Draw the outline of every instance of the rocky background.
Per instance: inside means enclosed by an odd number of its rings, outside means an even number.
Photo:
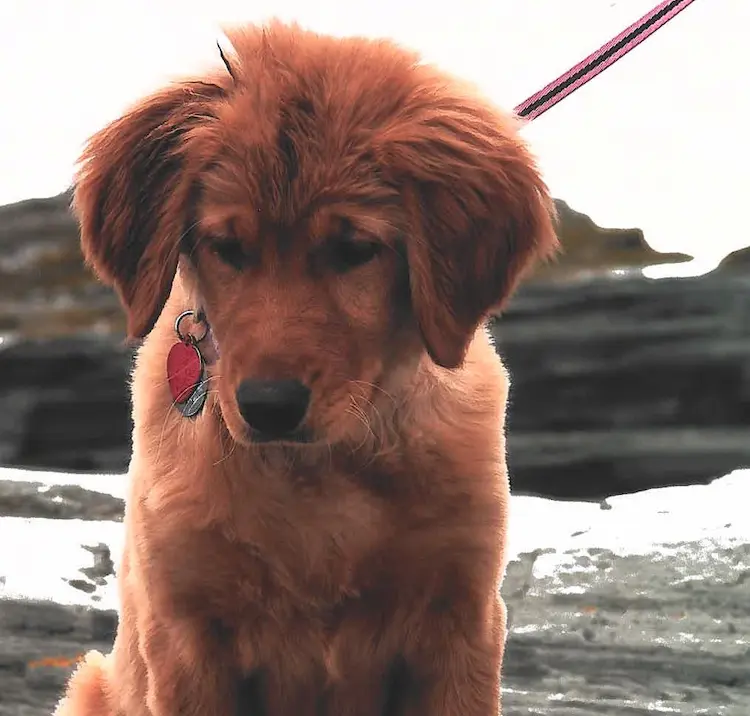
[[[543,525],[562,523],[576,505],[544,501],[546,512],[521,513],[531,547],[513,558],[504,590],[513,617],[506,670],[506,714],[722,714],[744,716],[750,712],[749,631],[750,539],[719,548],[680,537],[637,555],[605,547],[602,534],[646,531],[670,510],[671,491],[661,510],[629,513],[618,520],[617,495],[668,485],[705,483],[750,463],[750,267],[747,250],[731,255],[715,272],[696,278],[649,280],[640,271],[641,266],[690,260],[686,255],[653,252],[638,229],[603,229],[559,200],[562,256],[533,275],[491,329],[513,376],[509,424],[509,451],[516,504],[530,495],[585,501],[604,520],[599,542],[566,550],[554,539],[535,537]],[[127,378],[132,356],[123,342],[123,320],[115,297],[83,267],[67,194],[0,207],[0,465],[91,473],[123,473],[128,462],[130,421]],[[92,475],[86,482],[0,468],[0,716],[39,716],[50,713],[78,653],[91,647],[107,649],[116,628],[116,614],[103,595],[114,582],[122,507],[121,493],[109,494],[112,476]],[[587,519],[563,528],[567,539],[588,533]],[[541,566],[553,552],[565,561],[552,572]]]
[[[666,484],[703,482],[750,463],[750,278],[745,251],[730,257],[715,271],[702,277],[652,280],[642,277],[641,266],[690,260],[684,254],[660,254],[649,247],[639,229],[603,229],[559,200],[559,235],[564,249],[558,260],[537,270],[492,329],[513,377],[509,450],[515,492],[589,500]],[[70,195],[0,206],[0,367],[0,464],[96,472],[123,472],[128,462],[130,423],[126,382],[132,355],[123,342],[123,317],[113,292],[97,282],[81,261],[76,224],[69,210]]]

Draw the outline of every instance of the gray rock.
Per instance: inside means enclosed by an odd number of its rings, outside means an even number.
[[[597,500],[613,494],[680,482],[703,482],[750,462],[750,275],[740,269],[695,278],[648,280],[635,271],[621,277],[580,278],[582,269],[601,273],[615,266],[631,267],[687,258],[653,252],[638,229],[604,229],[558,200],[562,219],[558,231],[566,251],[556,263],[542,270],[518,293],[492,331],[513,375],[509,426],[510,461],[515,492]],[[82,265],[75,223],[69,209],[70,194],[0,207],[0,330],[25,339],[0,342],[0,464],[82,471],[124,471],[130,454],[130,414],[127,380],[132,354],[122,343],[122,313],[111,290],[100,285]]]
[[[750,463],[750,275],[723,275],[714,273],[694,278],[650,280],[639,276],[590,280],[560,284],[533,284],[522,288],[492,329],[499,352],[504,356],[512,376],[511,401],[509,412],[509,462],[517,491],[567,498],[594,498],[662,485],[703,482]]]
[[[646,240],[642,230],[635,228],[601,228],[586,214],[576,211],[564,201],[556,199],[555,203],[558,216],[557,232],[562,250],[554,260],[537,266],[531,277],[533,281],[565,281],[580,275],[605,275],[614,269],[630,269],[656,265],[689,262],[693,257],[680,253],[662,253],[652,248]]]
[[[709,275],[695,278],[649,280],[639,276],[558,284],[535,284],[524,287],[492,329],[500,353],[504,356],[513,377],[509,412],[509,457],[514,492],[591,500],[657,486],[704,482],[750,463],[750,276]],[[133,353],[117,341],[89,338],[69,338],[62,340],[13,343],[0,346],[0,430],[0,459],[7,464],[81,471],[125,471],[129,458],[130,413],[127,380]]]
[[[0,347],[0,463],[40,468],[56,468],[87,472],[121,472],[129,461],[131,424],[129,404],[128,379],[133,353],[116,341],[90,337],[80,337],[72,339],[24,341],[5,341]]]
[[[121,310],[112,291],[98,282],[84,266],[80,249],[78,227],[69,207],[71,194],[67,192],[54,197],[28,200],[0,207],[0,334],[36,338],[68,335],[75,332],[115,335],[122,333],[124,322]]]
[[[0,516],[31,517],[66,519],[104,520],[121,520],[124,509],[124,503],[122,499],[106,494],[85,489],[76,485],[58,485],[50,486],[37,482],[21,482],[0,479]]]

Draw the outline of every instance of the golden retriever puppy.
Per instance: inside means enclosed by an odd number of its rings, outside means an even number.
[[[488,314],[502,305],[532,260],[555,250],[552,201],[512,117],[495,109],[470,88],[385,40],[337,39],[279,23],[231,30],[221,71],[169,87],[144,100],[89,140],[77,175],[74,206],[80,221],[83,253],[102,279],[114,285],[127,312],[130,336],[143,339],[132,380],[135,429],[125,524],[126,545],[119,574],[121,617],[112,654],[90,654],[73,676],[57,714],[68,716],[205,716],[242,714],[312,716],[493,716],[498,713],[506,612],[498,592],[503,574],[508,490],[503,429],[508,379],[483,326]]]

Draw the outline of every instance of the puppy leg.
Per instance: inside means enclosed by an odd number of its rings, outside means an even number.
[[[151,620],[146,628],[139,628],[139,651],[146,667],[147,685],[145,699],[151,716],[200,716],[230,714],[234,713],[238,679],[230,650],[225,647],[209,625],[191,621],[179,621],[168,624]]]
[[[90,651],[77,667],[70,679],[66,688],[66,693],[59,703],[54,713],[55,716],[115,716],[115,710],[111,707],[107,693],[107,658],[97,651]]]
[[[354,614],[343,620],[338,630],[332,650],[333,658],[328,661],[328,687],[325,699],[327,716],[394,716],[398,711],[389,705],[399,693],[399,663],[395,656],[397,640],[383,639],[382,624],[387,623],[390,615],[385,612],[373,612]]]
[[[418,642],[406,660],[411,672],[411,686],[397,699],[399,708],[397,712],[403,716],[458,716],[501,716],[500,678],[505,642],[506,611],[503,601],[498,597],[490,622],[477,633],[475,623],[472,629],[463,629],[455,623],[432,623],[428,634]]]

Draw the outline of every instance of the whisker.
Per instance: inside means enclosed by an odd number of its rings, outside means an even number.
[[[366,430],[365,434],[361,442],[352,449],[352,453],[356,453],[367,443],[370,438],[375,439],[375,435],[373,431],[367,415],[360,405],[357,404],[355,397],[350,394],[350,405],[347,407],[345,412],[350,415],[357,418],[362,425]]]
[[[370,400],[364,396],[361,396],[361,399],[366,402],[369,407],[371,408],[374,418],[378,421],[381,428],[385,426],[385,421],[380,411],[376,405]]]
[[[397,401],[395,397],[390,393],[380,386],[374,383],[357,379],[349,379],[350,382],[356,385],[359,385],[374,389],[380,392],[388,398],[390,399],[394,406],[397,406]]]
[[[237,445],[236,441],[230,439],[232,443],[230,450],[224,454],[222,456],[219,460],[213,463],[213,466],[217,466],[226,460],[233,455],[236,449]],[[222,453],[224,453],[224,445],[220,434],[219,441],[222,448]]]

